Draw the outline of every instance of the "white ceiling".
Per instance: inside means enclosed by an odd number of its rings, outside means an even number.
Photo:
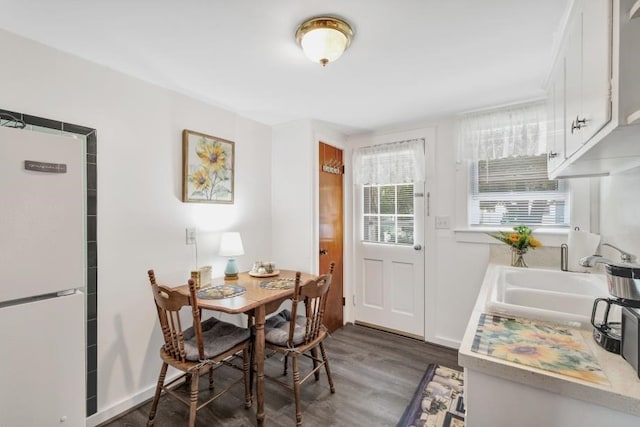
[[[205,0],[0,0],[0,27],[136,77],[208,102],[270,125],[303,118],[326,121],[345,133],[351,134],[425,120],[432,117],[540,97],[570,0]],[[354,42],[340,59],[324,68],[307,60],[293,39],[295,30],[304,19],[321,14],[333,14],[349,21],[355,30]]]

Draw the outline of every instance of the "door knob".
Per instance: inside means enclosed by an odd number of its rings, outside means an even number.
[[[413,248],[417,251],[420,251],[422,248],[423,247],[419,244],[415,244]]]
[[[320,255],[326,255],[328,254],[328,250],[326,249],[320,249]]]

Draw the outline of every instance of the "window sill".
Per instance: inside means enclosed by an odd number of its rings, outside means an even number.
[[[456,242],[469,243],[494,244],[501,245],[505,244],[488,235],[488,233],[495,233],[501,231],[513,231],[510,227],[475,227],[473,228],[462,228],[454,230],[455,238]],[[534,236],[545,246],[550,247],[560,247],[560,245],[567,242],[568,228],[542,228],[535,228],[533,232]]]

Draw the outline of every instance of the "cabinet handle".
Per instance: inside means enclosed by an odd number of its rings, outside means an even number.
[[[558,153],[552,151],[548,153],[549,160],[550,159],[552,159],[557,157],[558,155]]]
[[[586,126],[586,118],[580,119],[579,120],[579,116],[576,116],[576,118],[573,122],[572,120],[571,128],[571,132],[573,135],[574,131],[575,130],[579,130],[584,126]]]

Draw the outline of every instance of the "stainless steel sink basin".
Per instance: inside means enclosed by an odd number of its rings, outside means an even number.
[[[528,268],[516,268],[505,266],[491,265],[484,280],[492,280],[493,284],[488,293],[485,308],[489,312],[567,324],[582,327],[589,325],[594,299],[598,297],[608,297],[608,291],[605,276],[596,274],[576,273],[542,269]]]

